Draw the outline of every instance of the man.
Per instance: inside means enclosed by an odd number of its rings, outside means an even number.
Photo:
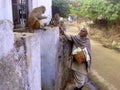
[[[72,36],[67,35],[64,31],[63,28],[60,27],[60,31],[61,31],[63,35],[65,35],[67,39],[73,43],[73,47],[77,48],[78,47],[83,47],[83,46],[87,48],[87,50],[89,57],[87,58],[86,56],[86,60],[87,59],[85,63],[82,63],[80,64],[74,61],[72,61],[71,68],[73,70],[74,82],[74,90],[82,90],[83,86],[86,85],[89,89],[90,90],[96,90],[96,89],[89,80],[88,77],[88,72],[90,67],[91,57],[90,59],[91,55],[91,50],[90,41],[87,35],[88,35],[87,29],[85,28],[81,29],[81,30],[78,35]]]
[[[42,14],[44,14],[46,10],[45,6],[41,6],[39,7],[38,7],[32,10],[32,11],[29,16],[28,21],[28,25],[29,25],[31,29],[38,29],[43,28],[43,26],[40,22],[40,20],[48,18],[46,16],[42,16]]]

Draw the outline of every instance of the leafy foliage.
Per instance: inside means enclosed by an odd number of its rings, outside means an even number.
[[[69,4],[70,8],[70,12],[73,14],[77,15],[79,17],[85,17],[93,20],[94,21],[98,19],[103,19],[105,20],[109,23],[113,24],[119,22],[120,18],[120,1],[118,0],[76,0],[72,2],[76,2],[76,1],[81,5],[77,7],[73,4],[74,3]]]
[[[53,16],[55,13],[59,13],[61,16],[66,17],[69,13],[69,3],[68,5],[69,1],[65,0],[52,0],[52,6]]]

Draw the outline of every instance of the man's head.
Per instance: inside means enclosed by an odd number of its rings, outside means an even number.
[[[39,7],[41,8],[43,15],[45,13],[46,9],[46,7],[42,5],[42,6]]]
[[[80,37],[85,37],[89,34],[88,33],[86,28],[82,28],[79,33]]]

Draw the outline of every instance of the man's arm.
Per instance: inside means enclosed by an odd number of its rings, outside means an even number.
[[[59,27],[60,32],[70,41],[72,41],[72,40],[71,36],[66,33],[63,29],[62,27]]]

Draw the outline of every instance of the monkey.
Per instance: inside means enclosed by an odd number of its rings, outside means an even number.
[[[62,27],[64,31],[66,31],[66,27],[64,22],[65,21],[61,20],[59,22],[59,27]]]
[[[29,15],[28,21],[28,25],[32,30],[37,29],[43,28],[43,27],[40,22],[40,20],[48,18],[46,16],[42,16],[42,14],[44,14],[46,10],[46,7],[42,5],[42,6],[37,7],[33,9],[31,13]]]
[[[59,25],[60,17],[59,13],[56,13],[52,19],[51,18],[50,25],[57,26]]]

